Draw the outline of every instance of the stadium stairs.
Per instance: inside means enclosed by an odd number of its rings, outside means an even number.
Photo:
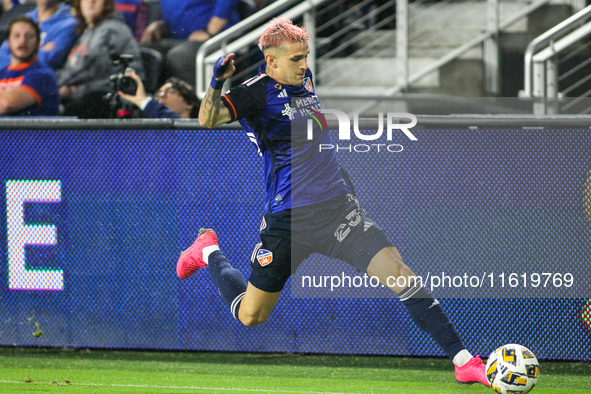
[[[320,60],[317,65],[317,84],[319,95],[352,92],[368,94],[380,94],[396,84],[396,30],[375,30],[355,43],[355,48],[349,52],[359,51],[352,56],[334,57]],[[468,42],[486,29],[486,2],[452,2],[436,8],[428,3],[414,6],[424,8],[413,12],[420,15],[421,24],[412,19],[409,28],[409,69],[411,74],[429,65],[454,49]],[[542,33],[571,15],[573,11],[571,5],[551,3],[539,9],[500,35],[501,97],[517,97],[518,91],[523,88],[523,54],[528,43]],[[465,97],[485,97],[484,80],[483,47],[479,46],[427,76],[409,88],[405,93]],[[520,1],[510,2],[501,2],[500,17],[504,20],[526,7],[529,3]],[[343,101],[333,99],[322,101],[335,108],[354,109],[360,104],[350,100]],[[355,33],[360,34],[365,27],[360,23]]]

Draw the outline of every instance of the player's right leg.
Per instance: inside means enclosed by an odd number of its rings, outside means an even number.
[[[177,275],[182,279],[186,279],[193,275],[200,268],[206,268],[210,274],[213,282],[219,292],[224,303],[229,307],[230,311],[235,318],[238,318],[238,313],[242,299],[246,294],[247,284],[242,274],[231,265],[219,248],[217,236],[214,230],[201,228],[197,238],[189,248],[181,253],[177,263]]]
[[[249,327],[264,323],[273,309],[287,280],[291,275],[293,269],[310,254],[310,249],[293,243],[291,239],[291,209],[274,213],[266,213],[260,227],[260,243],[256,245],[251,255],[251,272],[247,289],[240,306],[238,316],[241,322]],[[292,257],[292,246],[294,246],[295,255]],[[298,263],[292,266],[293,261]]]
[[[456,367],[456,378],[460,384],[470,384],[477,382],[487,385],[485,366],[478,357],[473,357],[466,349],[454,326],[438,302],[429,291],[415,280],[409,280],[416,277],[412,270],[404,263],[396,248],[378,224],[366,216],[365,211],[360,208],[357,199],[350,194],[330,201],[334,209],[326,207],[318,212],[329,225],[325,227],[327,231],[323,231],[318,234],[322,241],[321,253],[331,257],[335,257],[347,262],[359,270],[379,279],[381,283],[395,291],[417,326],[431,337],[444,351]],[[395,279],[392,283],[389,278]],[[400,277],[406,280],[399,281]]]

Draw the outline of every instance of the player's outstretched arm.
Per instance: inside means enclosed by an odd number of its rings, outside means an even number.
[[[206,93],[201,103],[199,115],[199,121],[202,126],[209,128],[213,128],[221,124],[229,122],[232,120],[229,110],[224,106],[221,100],[221,91],[224,81],[232,75],[235,71],[234,60],[234,54],[232,53],[225,57],[221,57],[216,63],[214,67],[214,75],[212,79],[211,84]]]

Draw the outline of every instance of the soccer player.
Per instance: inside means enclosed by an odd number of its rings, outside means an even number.
[[[11,21],[8,28],[8,46],[11,57],[10,65],[0,70],[0,115],[23,116],[52,116],[58,114],[59,106],[58,86],[53,70],[38,61],[37,54],[39,50],[41,33],[37,24],[30,18],[26,16],[18,16]]]
[[[484,365],[478,356],[474,357],[467,351],[453,325],[439,303],[425,287],[409,278],[415,277],[385,233],[359,206],[347,177],[338,164],[334,151],[318,153],[318,143],[331,143],[328,130],[320,131],[315,141],[304,141],[292,157],[292,141],[301,140],[292,129],[290,100],[304,98],[309,102],[316,102],[311,71],[307,68],[308,36],[304,28],[295,26],[288,19],[275,19],[260,37],[259,44],[267,63],[260,68],[260,74],[222,95],[221,90],[224,81],[234,73],[233,54],[220,58],[214,67],[214,77],[201,105],[199,120],[203,126],[210,128],[238,119],[251,139],[257,142],[264,159],[264,171],[267,185],[266,202],[267,212],[264,216],[260,234],[261,241],[252,253],[251,262],[252,271],[247,284],[240,272],[233,268],[219,248],[216,232],[202,229],[194,244],[180,255],[177,265],[177,273],[180,278],[188,278],[200,268],[206,268],[233,316],[249,327],[263,323],[272,311],[289,276],[306,257],[315,252],[341,259],[371,276],[375,276],[387,287],[387,277],[406,277],[408,287],[388,286],[396,292],[415,323],[433,338],[455,365],[456,379],[460,384],[481,383],[488,386]],[[294,199],[296,187],[306,189]],[[298,171],[293,171],[297,161]]]

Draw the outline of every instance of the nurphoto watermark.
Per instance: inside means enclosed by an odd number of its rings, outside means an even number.
[[[300,135],[305,128],[305,141],[313,141],[317,134],[330,130],[325,115],[331,115],[336,117],[338,127],[337,139],[332,141],[323,141],[318,143],[317,148],[319,152],[329,151],[358,153],[375,152],[400,153],[404,151],[404,146],[399,142],[400,136],[416,143],[418,139],[411,129],[417,125],[417,117],[410,113],[389,112],[385,114],[380,112],[377,119],[364,119],[365,123],[373,125],[366,130],[360,130],[360,121],[358,112],[352,114],[353,120],[345,111],[334,109],[324,109],[312,98],[303,98],[301,99],[293,99],[291,105],[286,102],[283,114],[292,119],[292,129]]]

